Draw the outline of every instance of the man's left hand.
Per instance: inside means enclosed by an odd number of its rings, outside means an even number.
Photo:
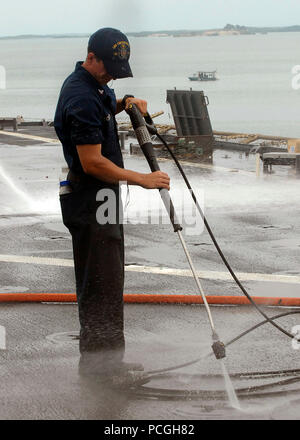
[[[138,108],[142,114],[143,116],[147,114],[147,101],[145,101],[145,100],[133,97],[128,97],[126,100],[126,105],[125,110],[128,109],[130,103],[131,104],[135,104]]]

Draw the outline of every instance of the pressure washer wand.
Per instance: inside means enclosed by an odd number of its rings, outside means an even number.
[[[224,344],[220,340],[215,328],[209,305],[198,277],[192,260],[181,232],[183,227],[178,223],[173,203],[168,190],[162,187],[159,191],[164,204],[166,208],[175,232],[177,233],[185,253],[194,277],[196,283],[203,300],[205,306],[212,331],[212,337],[213,341],[212,348],[217,359],[221,359],[226,356]],[[128,109],[126,111],[130,117],[133,129],[134,129],[138,142],[144,154],[152,172],[159,171],[160,170],[154,150],[149,132],[156,135],[157,131],[149,114],[147,114],[144,118],[138,109],[135,104],[130,104]]]

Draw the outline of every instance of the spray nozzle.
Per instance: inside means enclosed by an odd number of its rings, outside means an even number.
[[[214,332],[212,337],[213,341],[214,341],[212,345],[212,349],[217,360],[225,358],[226,356],[225,346],[223,342],[221,342],[219,337],[217,333]]]
[[[212,348],[215,355],[216,359],[222,359],[226,357],[225,345],[221,341],[217,341],[213,343]]]

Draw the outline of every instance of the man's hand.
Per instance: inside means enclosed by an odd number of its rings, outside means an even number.
[[[101,144],[89,145],[77,145],[77,150],[82,167],[84,172],[100,180],[110,183],[117,184],[121,181],[126,181],[131,185],[138,185],[144,188],[149,189],[163,188],[170,189],[170,179],[167,173],[157,171],[152,173],[146,174],[124,169],[119,167],[101,154],[102,148]]]
[[[147,113],[147,101],[146,101],[142,99],[132,97],[128,97],[126,100],[126,105],[125,110],[128,109],[129,105],[131,104],[135,104],[138,108],[142,114],[142,115],[146,115]]]
[[[132,103],[136,105],[142,114],[143,116],[147,114],[147,101],[144,100],[139,98],[129,97],[128,97],[125,102],[126,105],[125,109],[127,109],[130,103],[131,104]],[[117,114],[124,110],[123,104],[123,100],[122,99],[118,99],[117,102],[116,114]]]
[[[161,171],[156,171],[149,174],[143,174],[142,177],[140,184],[143,188],[149,189],[164,188],[170,190],[170,179],[167,173],[165,173]]]

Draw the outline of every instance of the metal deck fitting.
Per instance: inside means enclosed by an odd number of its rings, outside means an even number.
[[[280,153],[276,152],[271,152],[267,153],[263,153],[261,157],[263,162],[263,166],[264,172],[268,173],[272,171],[272,166],[275,165],[290,165],[295,167],[298,174],[299,172],[300,174],[300,153],[292,153],[284,152]]]

